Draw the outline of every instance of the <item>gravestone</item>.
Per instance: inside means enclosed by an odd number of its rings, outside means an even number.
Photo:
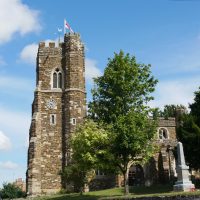
[[[177,147],[178,158],[177,173],[178,179],[173,188],[174,188],[174,191],[191,191],[195,189],[195,187],[189,179],[189,168],[185,163],[185,159],[184,155],[183,146],[181,142],[178,142]]]

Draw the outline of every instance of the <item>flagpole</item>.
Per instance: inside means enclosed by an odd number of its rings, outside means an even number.
[[[58,45],[59,47],[60,41],[60,31],[59,34]]]
[[[62,31],[62,29],[58,28],[58,36],[59,36],[58,40],[58,44],[60,44],[61,39],[60,39]]]
[[[65,20],[64,18],[64,29],[63,27],[64,35],[66,34]]]

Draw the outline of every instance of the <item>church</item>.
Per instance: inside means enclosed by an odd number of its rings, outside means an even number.
[[[36,195],[56,193],[62,189],[64,184],[61,179],[60,173],[69,162],[70,156],[70,149],[68,145],[69,136],[74,132],[76,126],[81,123],[86,114],[86,101],[85,78],[85,61],[84,46],[78,33],[69,33],[64,35],[64,41],[57,46],[52,41],[48,45],[43,42],[40,42],[37,55],[36,72],[36,88],[34,92],[34,99],[32,105],[32,118],[29,135],[28,164],[26,177],[27,185],[27,195]],[[156,143],[160,146],[160,151],[144,166],[131,166],[129,173],[129,185],[138,185],[143,184],[147,186],[156,183],[164,183],[173,179],[176,174],[175,169],[175,159],[173,154],[173,150],[176,144],[176,125],[174,117],[167,119],[159,119]],[[107,175],[97,170],[96,176],[89,186],[91,190],[122,186],[123,181],[121,176]]]

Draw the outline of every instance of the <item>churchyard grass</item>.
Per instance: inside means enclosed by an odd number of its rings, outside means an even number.
[[[49,196],[35,198],[38,200],[97,200],[112,199],[117,196],[117,199],[125,199],[124,197],[123,188],[115,188],[111,189],[88,192],[81,195],[77,193],[65,194],[60,194]],[[162,186],[160,185],[156,185],[158,186],[146,187],[131,187],[130,189],[130,193],[127,197],[139,197],[146,196],[144,197],[157,196],[171,196],[194,195],[200,195],[200,191],[190,192],[173,192],[172,187],[167,185]]]

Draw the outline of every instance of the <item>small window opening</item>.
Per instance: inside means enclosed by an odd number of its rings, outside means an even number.
[[[56,123],[56,115],[55,114],[51,114],[50,117],[50,123],[51,125],[55,125]]]
[[[76,118],[72,118],[71,121],[72,125],[76,125]]]
[[[76,119],[74,117],[72,122],[74,126],[75,124],[76,126]]]
[[[168,134],[166,129],[162,128],[159,130],[159,138],[160,140],[167,139],[168,139]]]
[[[53,76],[53,88],[57,88],[57,75],[54,71]]]
[[[58,88],[61,88],[62,86],[62,75],[60,71],[58,74]]]
[[[52,115],[52,124],[55,124],[55,117],[56,116]]]

